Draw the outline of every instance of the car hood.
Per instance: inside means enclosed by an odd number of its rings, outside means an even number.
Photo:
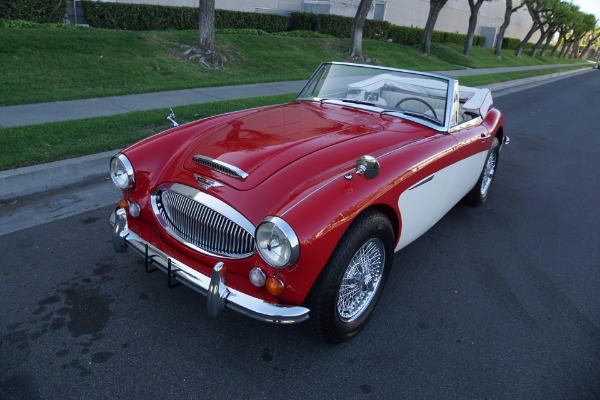
[[[252,113],[233,118],[198,135],[189,145],[190,151],[184,156],[183,167],[189,171],[222,182],[239,190],[249,190],[259,185],[276,172],[303,157],[319,151],[335,151],[335,145],[370,134],[381,131],[383,127],[371,113],[337,106],[324,105],[317,103],[297,102],[291,104],[259,109]]]

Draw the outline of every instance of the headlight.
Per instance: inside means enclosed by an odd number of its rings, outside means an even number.
[[[133,167],[125,155],[119,154],[112,158],[110,162],[110,175],[115,185],[119,188],[123,190],[130,189],[134,186],[135,182],[135,177]]]
[[[255,236],[257,244],[258,251],[262,258],[270,265],[277,268],[289,266],[297,261],[299,254],[299,242],[297,236],[289,225],[285,221],[278,217],[268,217],[258,225]]]

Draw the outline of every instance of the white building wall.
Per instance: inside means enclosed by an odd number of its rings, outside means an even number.
[[[393,24],[398,25],[424,28],[429,12],[429,0],[394,0],[387,3],[385,19]],[[470,11],[467,0],[449,0],[441,12],[436,23],[435,30],[467,34]],[[493,27],[498,30],[504,19],[505,5],[504,0],[493,0],[484,2],[479,11],[476,31],[478,35],[480,27]],[[512,15],[511,22],[504,37],[523,38],[532,26],[532,20],[526,9],[522,8]]]
[[[281,13],[300,12],[305,10],[305,5],[314,4],[329,4],[330,13],[354,18],[360,0],[215,0],[216,9],[221,9],[248,12],[274,12]],[[429,0],[388,0],[386,1],[385,20],[396,25],[424,28],[429,11]],[[467,0],[450,0],[442,10],[435,26],[436,30],[459,33],[467,33],[470,12]],[[480,9],[476,34],[479,34],[480,27],[492,27],[498,29],[503,21],[505,6],[505,0],[491,0],[485,2]],[[526,9],[522,8],[513,14],[505,36],[513,38],[523,38],[531,27],[532,21]],[[165,6],[177,6],[198,7],[198,0],[99,0],[101,1],[142,4],[151,4]],[[371,10],[369,18],[374,14]],[[536,35],[532,40],[538,39]]]

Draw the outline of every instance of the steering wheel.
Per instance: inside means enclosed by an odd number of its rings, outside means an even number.
[[[410,100],[422,103],[423,104],[432,112],[434,118],[439,119],[434,109],[430,104],[423,100],[419,98],[413,97],[409,97],[401,100],[397,103],[395,107],[398,108],[402,108],[401,105],[403,103]]]

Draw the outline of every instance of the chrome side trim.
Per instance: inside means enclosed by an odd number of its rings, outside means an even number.
[[[248,174],[239,168],[219,160],[209,157],[201,155],[194,155],[193,160],[196,164],[212,169],[230,176],[235,177],[241,179],[246,179],[248,176]]]
[[[411,187],[407,190],[412,190],[417,188],[433,180],[435,175],[436,174],[434,174],[422,180]]]
[[[464,122],[458,125],[456,125],[450,128],[449,133],[453,133],[457,131],[480,125],[482,124],[483,120],[480,115],[479,116],[475,118]]]
[[[217,263],[213,269],[212,278],[206,276],[180,261],[167,255],[128,229],[125,213],[120,213],[116,210],[111,213],[109,220],[113,237],[113,243],[123,243],[167,274],[170,266],[171,278],[206,296],[210,316],[216,316],[225,308],[238,312],[248,317],[265,322],[281,324],[289,324],[302,322],[309,318],[309,309],[299,306],[287,306],[271,303],[226,286],[224,277],[221,273],[222,263]]]

